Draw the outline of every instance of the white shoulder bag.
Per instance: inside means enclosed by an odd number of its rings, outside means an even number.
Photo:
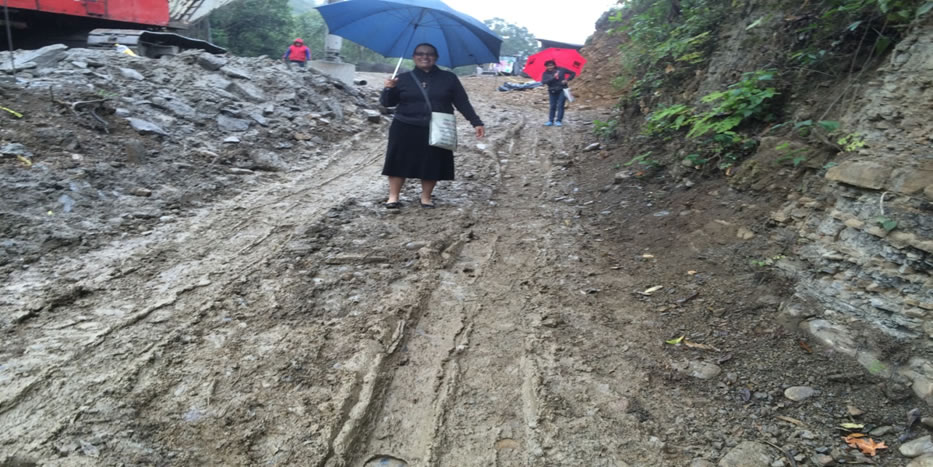
[[[428,109],[431,114],[430,120],[429,145],[452,151],[456,151],[457,143],[456,121],[454,114],[438,112],[433,112],[429,98],[425,90],[415,77],[413,73],[411,73],[412,80],[416,83],[416,87],[421,91],[427,103]]]

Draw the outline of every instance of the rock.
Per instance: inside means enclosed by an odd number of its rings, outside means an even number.
[[[251,112],[247,115],[251,118],[258,124],[261,126],[266,127],[269,125],[268,120],[264,117],[263,117],[261,113],[255,112]]]
[[[140,187],[139,187],[132,189],[130,192],[131,195],[142,197],[149,197],[152,195],[152,191],[148,189]]]
[[[9,143],[0,147],[0,155],[15,156],[22,156],[31,157],[32,153],[26,149],[25,145],[18,143]]]
[[[198,64],[205,69],[212,71],[218,70],[227,64],[227,59],[223,57],[219,56],[206,52],[205,52],[198,56],[197,61]]]
[[[929,403],[933,402],[933,363],[919,357],[914,357],[909,360],[907,365],[899,369],[898,373],[910,379],[912,383],[911,387],[916,395],[921,399]]]
[[[175,99],[168,99],[160,97],[156,97],[151,100],[152,105],[168,111],[175,116],[191,120],[195,119],[197,113],[195,109],[182,101]]]
[[[728,452],[717,464],[721,467],[769,467],[772,460],[771,452],[771,448],[765,444],[751,441],[744,441]]]
[[[216,74],[204,74],[194,84],[196,87],[226,91],[232,84],[232,82]]]
[[[126,119],[130,124],[132,128],[141,134],[157,134],[165,136],[170,135],[157,125],[151,122],[136,118],[130,117]]]
[[[224,66],[219,70],[229,77],[247,80],[252,80],[251,75],[244,70],[234,67],[228,66]]]
[[[231,136],[224,138],[223,143],[228,144],[239,144],[241,140],[238,137],[234,136]]]
[[[142,74],[135,70],[130,68],[119,68],[120,74],[125,78],[144,82],[145,78]]]
[[[224,131],[231,132],[242,132],[248,130],[250,125],[250,121],[236,118],[223,114],[219,114],[216,119],[219,128]]]
[[[929,199],[933,200],[933,184],[927,186],[924,190],[924,195]]]
[[[36,68],[39,66],[33,62],[22,62],[18,61],[18,60],[14,62],[15,66],[11,67],[10,62],[8,58],[4,58],[2,62],[0,62],[0,73],[5,73],[9,74],[12,69],[18,72]]]
[[[715,467],[715,464],[707,460],[703,459],[694,459],[689,465],[688,467]]]
[[[585,148],[584,147],[584,152],[588,152],[597,150],[601,148],[601,143],[597,142],[589,145]]]
[[[721,373],[721,368],[717,365],[711,363],[698,361],[689,361],[671,365],[677,371],[696,378],[706,380],[711,379],[717,376]]]
[[[924,455],[914,459],[909,463],[908,463],[906,467],[933,467],[933,455]]]
[[[364,112],[367,121],[373,123],[379,123],[381,120],[381,114],[377,111],[369,109],[365,109]]]
[[[895,169],[892,173],[887,185],[888,190],[909,195],[913,195],[924,191],[933,179],[933,171],[906,167]]]
[[[248,82],[239,81],[233,83],[228,90],[235,93],[252,102],[261,103],[265,101],[266,99],[264,92],[256,86]]]
[[[825,176],[826,179],[864,188],[873,189],[880,189],[884,187],[892,171],[892,168],[872,161],[846,161],[829,169]]]
[[[739,227],[736,234],[737,238],[744,240],[749,240],[755,237],[755,233],[744,227]]]
[[[818,454],[813,457],[813,462],[817,465],[822,466],[826,466],[831,465],[835,463],[835,459],[830,455],[822,454]]]
[[[805,321],[800,324],[801,328],[813,336],[820,344],[834,349],[848,356],[855,356],[857,348],[853,338],[846,329],[828,322],[830,321],[816,319],[816,320]]]
[[[36,68],[43,68],[52,66],[65,58],[68,47],[63,44],[54,44],[34,50],[18,51],[14,53],[14,62],[16,70],[22,70]],[[9,73],[11,70],[9,53],[0,54],[0,72],[4,72]]]
[[[864,414],[864,411],[855,406],[851,405],[847,405],[847,411],[849,415],[854,417],[857,416]]]
[[[228,172],[232,174],[243,175],[253,174],[256,173],[252,170],[247,169],[243,168],[230,168],[229,167]]]
[[[899,448],[899,452],[906,457],[913,458],[928,454],[933,454],[933,441],[929,435],[903,443]]]
[[[287,167],[278,155],[270,151],[260,150],[251,152],[250,157],[252,164],[251,169],[266,171],[284,171]]]
[[[619,184],[617,183],[621,183],[624,180],[629,178],[632,176],[627,172],[619,172],[615,174],[614,179],[614,183]]]
[[[785,390],[784,394],[787,399],[797,402],[807,399],[813,396],[818,394],[819,392],[812,388],[805,386],[794,386],[796,387],[791,387]]]
[[[870,431],[869,433],[871,436],[878,437],[886,435],[894,431],[894,428],[891,426],[881,426]]]

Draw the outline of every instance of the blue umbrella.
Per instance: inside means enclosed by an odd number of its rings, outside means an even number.
[[[430,43],[438,49],[439,56],[436,64],[448,67],[497,62],[502,39],[481,22],[451,8],[439,0],[347,0],[342,2],[317,7],[328,26],[330,33],[353,41],[388,57],[410,57],[414,46],[421,43]]]

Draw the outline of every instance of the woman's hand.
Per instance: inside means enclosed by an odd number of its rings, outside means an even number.
[[[475,126],[476,137],[479,138],[483,138],[485,135],[485,131],[484,126],[477,126],[476,128]]]
[[[385,81],[385,85],[383,85],[387,88],[394,88],[398,82],[398,78],[390,78]]]

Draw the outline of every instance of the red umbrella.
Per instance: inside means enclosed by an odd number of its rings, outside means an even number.
[[[523,71],[537,81],[541,81],[545,68],[545,61],[554,60],[557,66],[574,72],[579,75],[587,60],[575,49],[555,48],[549,48],[528,57]]]

